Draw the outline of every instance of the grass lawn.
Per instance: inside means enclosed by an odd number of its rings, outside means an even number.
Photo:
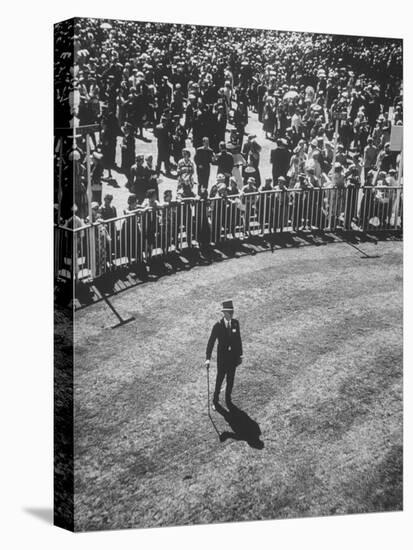
[[[123,317],[135,316],[136,321],[112,330],[117,321],[103,301],[76,313],[75,420],[75,526],[77,530],[110,529],[402,510],[402,242],[381,242],[376,246],[366,242],[361,249],[380,258],[364,259],[351,247],[343,243],[263,253],[196,268],[135,287],[110,300]],[[207,390],[204,364],[206,343],[213,323],[220,317],[220,302],[232,298],[241,327],[245,358],[236,375],[233,399],[238,408],[232,415],[211,412],[219,433],[226,432],[221,443],[207,414]],[[211,369],[211,390],[215,375],[215,363]]]

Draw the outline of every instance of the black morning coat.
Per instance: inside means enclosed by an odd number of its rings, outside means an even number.
[[[213,348],[216,340],[218,340],[217,357],[217,364],[218,368],[225,368],[226,366],[237,365],[240,363],[240,358],[243,354],[239,323],[238,320],[234,319],[230,320],[231,326],[230,330],[227,329],[224,319],[222,319],[213,326],[210,337],[207,344],[206,355],[207,360],[211,359]]]

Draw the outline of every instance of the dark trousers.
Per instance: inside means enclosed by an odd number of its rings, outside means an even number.
[[[158,155],[157,160],[156,171],[158,175],[161,169],[162,162],[164,162],[166,173],[169,174],[170,172],[170,162],[169,158],[170,156],[167,152],[158,150]]]
[[[199,189],[202,186],[208,189],[209,180],[210,174],[210,166],[201,169],[197,167],[198,185]]]
[[[226,364],[217,367],[217,373],[214,394],[213,401],[218,403],[221,387],[225,377],[226,377],[226,385],[225,398],[226,402],[230,402],[233,388],[236,366],[234,362]]]

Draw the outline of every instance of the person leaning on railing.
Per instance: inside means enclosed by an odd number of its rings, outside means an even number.
[[[194,208],[193,229],[195,237],[201,250],[210,244],[211,234],[211,228],[209,220],[209,207],[208,192],[205,186],[198,186],[199,192],[198,199],[194,201]]]
[[[136,214],[139,208],[136,195],[134,194],[129,194],[127,202],[128,205],[126,210],[124,210],[124,215],[135,213],[135,215],[128,215],[123,221],[120,233],[120,247],[121,255],[127,257],[130,263],[140,262],[142,260],[141,239],[141,232]]]
[[[380,171],[378,175],[375,190],[375,215],[379,220],[378,229],[383,229],[390,225],[393,204],[392,189],[388,187],[388,183],[386,176],[387,176],[385,171]]]
[[[161,207],[161,241],[163,254],[165,255],[169,252],[171,245],[175,245],[177,241],[176,239],[177,231],[177,207],[176,209],[177,202],[172,200],[172,191],[168,189],[164,191],[163,200]]]
[[[115,207],[111,204],[113,199],[113,195],[111,194],[106,194],[104,197],[104,203],[99,208],[99,213],[102,219],[106,220],[117,217],[117,212]]]
[[[272,228],[274,232],[278,231],[282,232],[284,228],[287,228],[290,217],[290,204],[291,194],[288,189],[287,184],[286,178],[279,176],[276,183],[274,187],[275,194],[274,209],[273,224]]]
[[[270,225],[272,220],[274,216],[274,207],[275,199],[274,190],[271,178],[266,178],[263,186],[259,189],[260,193],[257,203],[258,217],[259,222],[261,230],[261,234],[264,235],[266,226],[270,229]]]
[[[145,247],[146,260],[149,264],[152,258],[153,249],[155,246],[157,241],[159,228],[160,216],[160,204],[156,198],[156,189],[149,189],[146,194],[146,197],[141,205],[142,218],[142,234]]]
[[[345,179],[343,165],[340,163],[336,162],[333,168],[328,175],[331,182],[325,186],[329,189],[328,198],[329,203],[328,207],[329,213],[328,227],[334,229],[337,224],[341,224],[340,216],[344,208],[344,193]]]
[[[178,230],[181,235],[181,243],[185,231],[187,245],[192,246],[192,218],[193,220],[192,207],[193,202],[191,199],[195,199],[195,193],[193,192],[194,184],[192,176],[190,173],[182,176],[181,184],[177,194],[177,199],[180,204],[178,208],[178,216],[177,220],[178,224]]]
[[[101,275],[107,271],[107,264],[110,257],[109,245],[111,241],[107,228],[99,212],[99,202],[91,202],[91,212],[92,216],[91,219],[86,218],[86,224],[89,224],[93,226],[94,234],[95,258],[95,267],[97,276]]]
[[[219,174],[217,181],[217,196],[211,202],[211,238],[213,243],[218,244],[221,240],[223,228],[226,232],[226,227],[228,216],[227,217],[228,204],[228,191],[225,182],[225,175]]]
[[[313,187],[305,173],[301,173],[298,177],[298,182],[295,184],[293,194],[293,201],[292,224],[293,231],[300,231],[310,226],[310,221],[307,215],[307,207],[309,199],[308,191],[314,188]]]
[[[250,227],[251,219],[255,217],[256,211],[256,204],[258,200],[258,195],[257,191],[256,182],[253,177],[249,177],[246,185],[242,189],[240,195],[241,201],[244,207],[244,228],[245,232],[251,236]]]

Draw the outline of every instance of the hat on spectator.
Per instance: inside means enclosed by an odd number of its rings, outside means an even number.
[[[252,166],[247,166],[244,171],[248,174],[249,173],[255,173],[256,171],[256,169]]]

